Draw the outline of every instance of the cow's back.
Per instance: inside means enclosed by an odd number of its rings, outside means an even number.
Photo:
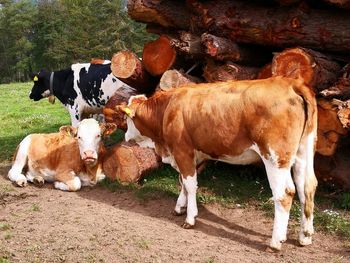
[[[180,138],[188,142],[197,150],[208,154],[214,158],[225,155],[239,155],[254,144],[258,144],[262,151],[267,151],[269,147],[277,145],[281,149],[287,149],[292,145],[298,146],[304,126],[305,118],[303,99],[293,91],[293,86],[301,83],[290,79],[272,78],[268,83],[266,80],[230,82],[197,85],[172,91],[171,98],[164,114],[164,135],[170,145],[174,142],[173,138]],[[291,149],[294,153],[297,149]]]
[[[28,163],[31,169],[39,171],[43,169],[48,169],[53,171],[62,170],[72,170],[76,172],[81,171],[82,167],[82,163],[80,157],[79,148],[76,140],[69,135],[59,132],[60,133],[42,134],[31,134],[31,143],[29,148],[28,159]]]

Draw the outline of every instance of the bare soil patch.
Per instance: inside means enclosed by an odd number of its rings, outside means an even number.
[[[185,216],[176,217],[170,214],[177,200],[166,197],[156,197],[152,200],[141,200],[135,197],[132,190],[122,190],[112,192],[100,186],[93,188],[83,188],[80,192],[72,193],[55,190],[49,183],[41,189],[31,185],[25,188],[15,188],[6,177],[10,163],[3,163],[0,167],[0,225],[5,226],[0,229],[0,258],[6,258],[11,262],[350,262],[350,251],[345,242],[336,236],[317,232],[314,237],[314,243],[308,247],[298,247],[297,240],[299,225],[295,222],[290,222],[288,239],[280,253],[270,253],[265,251],[272,231],[272,218],[268,218],[260,211],[254,209],[226,208],[216,204],[199,206],[199,215],[195,229],[187,230],[180,228]]]

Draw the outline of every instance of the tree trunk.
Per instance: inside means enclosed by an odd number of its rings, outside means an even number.
[[[338,109],[337,115],[343,127],[349,129],[350,127],[350,100],[344,101],[333,99],[332,102],[335,105],[337,105]]]
[[[192,83],[197,83],[202,82],[198,78],[191,76],[180,71],[174,70],[168,70],[161,77],[159,85],[160,89],[165,91],[171,88],[175,88],[185,84]]]
[[[333,86],[322,91],[320,93],[323,97],[328,98],[339,98],[343,100],[349,99],[350,97],[350,64],[349,64],[344,67],[342,71],[342,75]]]
[[[154,76],[158,76],[162,75],[165,71],[169,69],[174,65],[177,55],[175,49],[171,46],[170,42],[170,38],[162,34],[157,40],[146,43],[143,50],[142,57],[142,62],[144,66],[149,73]]]
[[[172,39],[171,42],[171,46],[175,48],[182,53],[189,55],[192,57],[203,57],[204,53],[204,52],[201,45],[201,39],[198,35],[192,34],[188,32],[182,31],[179,35],[179,39]]]
[[[258,68],[243,66],[230,62],[225,62],[227,63],[221,65],[213,62],[214,61],[208,61],[204,69],[204,73],[203,75],[205,79],[209,82],[223,81],[232,80],[242,80],[255,79],[259,70]]]
[[[326,56],[318,52],[309,49],[299,48],[290,48],[292,49],[287,49],[280,53],[274,56],[272,63],[272,72],[273,76],[285,76],[295,78],[302,78],[306,84],[310,85],[317,93],[333,84],[337,79],[337,77],[341,68],[336,62],[332,61]]]
[[[335,152],[340,138],[347,134],[347,130],[343,128],[342,124],[339,119],[337,114],[338,112],[338,106],[330,101],[321,98],[318,102],[318,120],[317,141],[316,152],[322,155],[327,156],[332,156]]]
[[[233,1],[226,0],[201,2],[194,0],[186,0],[196,14],[191,19],[191,28],[192,32],[202,33],[207,32],[215,34],[222,37],[228,38],[238,43],[247,43],[278,47],[282,48],[294,46],[301,46],[310,48],[340,52],[350,52],[350,17],[348,12],[344,10],[335,10],[329,13],[329,10],[311,9],[307,8],[281,7],[272,8],[256,2],[239,0]]]
[[[325,0],[323,1],[333,5],[337,6],[344,9],[350,10],[350,0]]]
[[[155,90],[157,83],[157,79],[154,78],[146,71],[138,57],[131,51],[121,51],[114,54],[111,61],[111,68],[113,75],[130,86],[136,89],[140,93],[149,93]]]
[[[126,119],[125,121],[124,114],[119,113],[119,115],[115,110],[116,105],[124,104],[122,103],[127,104],[130,97],[139,94],[136,90],[124,87],[123,87],[119,89],[118,89],[108,101],[104,108],[103,107],[103,112],[105,120],[108,123],[113,123],[117,125],[117,128],[121,129],[125,131],[127,130]]]
[[[189,29],[190,21],[190,15],[183,1],[160,0],[129,0],[127,5],[128,11],[129,16],[136,21],[148,23],[157,24],[167,28]]]
[[[267,64],[261,68],[257,76],[257,79],[264,79],[272,77],[272,63],[268,63],[270,64]]]
[[[249,48],[243,45],[237,45],[236,43],[229,39],[215,36],[215,35],[204,33],[201,37],[202,46],[204,47],[204,52],[215,60],[224,61],[228,60],[234,62],[238,62],[247,65],[260,65],[267,62],[273,56],[261,46],[258,50],[256,47]]]
[[[113,180],[117,180],[122,183],[135,183],[139,181],[148,172],[159,167],[161,162],[160,163],[160,158],[156,155],[154,150],[149,148],[143,148],[139,146],[135,143],[129,142],[122,142],[122,143],[115,145],[108,149],[103,162],[103,171],[107,177]]]

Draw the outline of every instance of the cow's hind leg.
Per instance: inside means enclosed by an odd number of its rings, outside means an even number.
[[[45,182],[43,177],[38,175],[33,176],[30,172],[29,170],[26,174],[26,177],[28,181],[35,184],[35,185],[40,187],[44,185],[44,181]]]
[[[8,178],[12,181],[16,183],[16,185],[23,187],[27,185],[27,181],[26,177],[22,172],[27,162],[28,158],[28,153],[31,140],[31,136],[29,134],[28,136],[24,138],[18,147],[14,162],[11,168],[8,173]]]
[[[185,189],[187,193],[187,214],[185,222],[183,225],[183,228],[193,228],[195,224],[195,218],[198,214],[197,202],[196,201],[197,182],[197,174],[195,171],[194,175],[185,177],[182,174],[182,181],[184,185]]]
[[[301,227],[299,237],[299,243],[303,246],[308,245],[312,243],[312,236],[314,232],[313,223],[314,197],[317,185],[317,180],[314,173],[314,168],[313,159],[314,155],[313,151],[314,137],[309,135],[306,142],[299,147],[296,160],[293,169],[293,175],[294,181],[296,185],[301,206]]]
[[[187,192],[185,188],[184,183],[183,183],[181,175],[179,175],[179,181],[181,186],[181,190],[178,198],[177,201],[174,211],[174,215],[182,215],[186,212],[187,202]]]
[[[286,241],[288,223],[290,210],[295,192],[295,187],[291,175],[290,168],[277,168],[272,162],[268,161],[264,161],[265,166],[271,190],[272,190],[275,209],[275,213],[273,230],[272,237],[270,244],[270,247],[276,250],[280,250],[283,242]]]

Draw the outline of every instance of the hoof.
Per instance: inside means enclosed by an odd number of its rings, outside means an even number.
[[[266,252],[271,253],[277,253],[281,250],[279,250],[275,248],[273,248],[269,246],[267,246],[265,250]]]
[[[300,246],[306,246],[312,244],[312,237],[310,236],[303,236],[305,237],[301,237],[300,236],[299,241]]]
[[[37,186],[42,187],[44,184],[44,179],[41,177],[37,176],[33,178],[33,183]]]
[[[187,210],[187,208],[186,207],[182,207],[180,210],[180,212],[178,212],[175,210],[172,211],[172,214],[175,216],[180,216],[186,214]]]
[[[18,180],[17,182],[16,180],[16,185],[20,187],[24,187],[27,186],[27,180]]]
[[[281,250],[282,245],[282,241],[276,242],[271,241],[269,247],[271,249],[275,251],[273,252],[277,252]]]
[[[184,222],[182,226],[182,228],[186,229],[190,229],[194,228],[194,225],[192,225],[186,222]]]

